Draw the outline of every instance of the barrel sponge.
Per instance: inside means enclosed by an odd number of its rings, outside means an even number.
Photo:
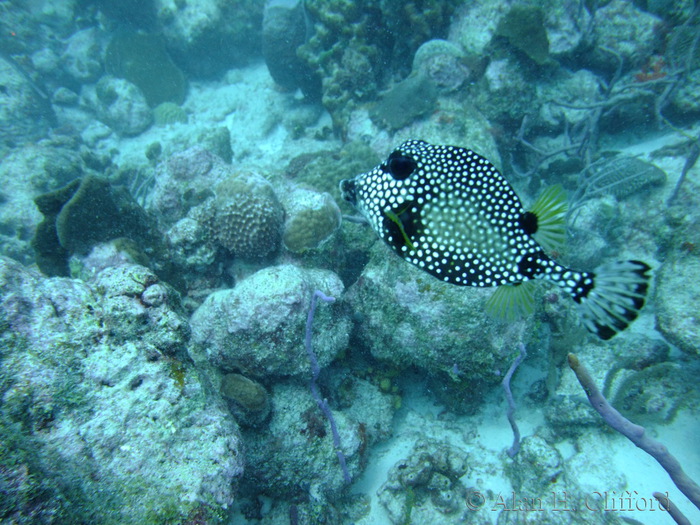
[[[215,190],[216,197],[208,203],[203,211],[205,226],[214,240],[222,247],[243,258],[256,258],[268,256],[279,248],[284,217],[284,211],[275,194],[270,183],[258,174],[248,172],[237,173],[219,184]]]
[[[177,104],[183,104],[187,90],[187,79],[179,68],[175,65],[166,49],[165,42],[160,35],[134,32],[123,30],[115,34],[107,46],[105,53],[105,69],[110,74],[127,80],[139,87],[145,96],[148,105],[152,108],[163,102],[171,102]]]
[[[301,253],[307,250],[316,248],[333,234],[340,225],[341,219],[341,212],[334,200],[328,193],[319,193],[311,190],[297,189],[284,201],[287,214],[283,239],[285,247],[292,252]]]

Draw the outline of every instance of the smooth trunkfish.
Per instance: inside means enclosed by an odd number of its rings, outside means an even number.
[[[559,185],[546,190],[530,211],[526,211],[514,190],[490,161],[473,151],[460,147],[430,144],[420,140],[410,140],[397,147],[383,163],[366,173],[341,181],[340,188],[343,198],[354,205],[384,242],[405,260],[443,281],[462,286],[499,287],[487,305],[489,310],[500,317],[513,318],[518,312],[532,310],[533,294],[529,284],[536,279],[549,279],[567,292],[577,304],[585,327],[602,339],[609,339],[629,326],[644,305],[650,281],[650,268],[645,262],[630,260],[603,265],[592,272],[576,271],[560,265],[546,254],[564,243],[566,204],[564,192]]]

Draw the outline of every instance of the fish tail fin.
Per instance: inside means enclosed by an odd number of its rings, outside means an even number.
[[[628,327],[638,316],[641,309],[645,303],[651,277],[649,273],[651,269],[645,262],[629,260],[604,265],[596,269],[594,273],[581,273],[577,283],[571,287],[571,281],[563,285],[578,304],[585,327],[603,340],[608,340]]]

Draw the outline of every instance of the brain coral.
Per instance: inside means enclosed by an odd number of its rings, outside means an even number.
[[[201,207],[200,217],[212,238],[222,247],[243,258],[252,258],[265,257],[278,249],[280,243],[284,212],[269,182],[256,173],[238,173],[219,184],[215,190],[216,196]]]

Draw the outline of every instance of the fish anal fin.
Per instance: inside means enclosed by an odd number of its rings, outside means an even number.
[[[488,300],[486,304],[486,312],[491,316],[497,319],[511,322],[526,315],[531,313],[534,309],[534,291],[535,281],[526,281],[513,285],[505,285],[498,287],[494,293]]]

